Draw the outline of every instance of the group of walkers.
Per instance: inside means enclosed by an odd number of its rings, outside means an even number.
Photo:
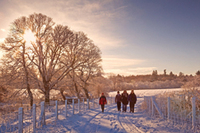
[[[120,95],[119,91],[118,91],[116,96],[115,99],[116,104],[117,102],[117,107],[118,111],[121,111],[121,102],[122,104],[122,111],[125,112],[127,111],[127,106],[129,102],[130,110],[130,112],[134,113],[134,109],[137,99],[136,94],[135,96],[134,90],[131,90],[131,92],[129,95],[125,89],[124,92]]]
[[[124,91],[120,96],[120,92],[118,91],[116,96],[115,99],[116,104],[117,102],[117,107],[118,111],[121,111],[121,102],[122,104],[122,112],[126,112],[127,110],[127,106],[129,102],[130,110],[130,112],[134,113],[134,109],[137,99],[136,94],[135,96],[134,90],[131,90],[131,92],[129,95],[125,89]],[[103,92],[99,100],[99,104],[101,105],[102,112],[104,112],[104,107],[106,103],[107,105],[106,96],[105,98],[104,94]]]

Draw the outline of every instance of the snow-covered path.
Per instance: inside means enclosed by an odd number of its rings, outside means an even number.
[[[43,128],[44,129],[40,129],[36,130],[40,133],[42,132],[55,133],[108,133],[141,133],[145,132],[150,133],[161,133],[159,132],[166,133],[177,133],[181,132],[181,130],[176,128],[168,123],[164,120],[151,118],[147,116],[144,112],[140,111],[138,106],[140,105],[143,100],[143,98],[138,98],[138,100],[135,109],[135,113],[129,113],[129,106],[127,107],[128,112],[121,112],[117,111],[116,103],[108,106],[109,105],[106,105],[104,114],[102,113],[100,108],[87,110],[78,114],[72,115],[73,114],[70,115],[66,118],[63,114],[59,114],[58,119],[60,119],[56,122],[53,120],[47,120],[48,125]]]

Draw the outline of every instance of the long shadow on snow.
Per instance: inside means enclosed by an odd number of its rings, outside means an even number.
[[[70,123],[70,125],[73,125],[71,130],[72,130],[79,133],[86,132],[86,131],[89,132],[96,132],[96,130],[100,129],[104,131],[112,131],[113,133],[113,129],[111,129],[105,126],[99,125],[98,121],[97,120],[99,119],[103,119],[101,118],[96,118],[98,115],[102,115],[101,114],[105,116],[109,115],[113,115],[113,112],[109,112],[107,111],[114,109],[112,108],[116,108],[116,105],[112,106],[113,105],[109,106],[106,106],[105,109],[104,113],[101,112],[101,109],[97,108],[98,109],[91,109],[87,111],[82,114],[77,114],[68,119],[65,127],[68,128],[69,125],[67,123]],[[91,123],[92,120],[94,120],[94,122],[97,122],[95,123]],[[74,121],[74,119],[76,119],[79,121]],[[93,128],[95,127],[95,129],[91,129]],[[95,118],[97,119],[96,121]],[[87,127],[89,126],[90,128]],[[115,130],[114,132],[116,132]],[[84,122],[86,123],[83,123]]]

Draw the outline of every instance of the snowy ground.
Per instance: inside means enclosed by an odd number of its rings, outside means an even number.
[[[46,125],[43,129],[39,129],[36,131],[41,132],[56,133],[93,133],[97,132],[102,133],[178,133],[183,132],[178,126],[174,126],[166,121],[158,118],[153,118],[149,117],[146,113],[140,110],[139,109],[139,105],[140,106],[143,100],[143,96],[139,97],[135,108],[135,113],[129,113],[129,105],[128,108],[128,112],[118,112],[117,109],[116,104],[107,105],[103,114],[99,108],[87,110],[78,114],[73,115],[69,114],[67,118],[63,114],[59,114],[59,119],[56,123],[54,120],[47,120],[47,127]],[[145,93],[141,92],[141,95]],[[138,93],[139,95],[139,90]],[[154,93],[155,95],[155,90]]]
[[[183,89],[181,88],[172,88],[170,89],[154,89],[140,90],[134,90],[134,94],[135,93],[137,97],[151,96],[155,96],[156,95],[165,93],[170,92],[179,91]],[[117,93],[115,90],[114,92],[110,92],[108,95],[111,97],[115,97]],[[131,90],[127,90],[127,93],[130,94]],[[122,92],[124,91],[120,91],[120,95]]]

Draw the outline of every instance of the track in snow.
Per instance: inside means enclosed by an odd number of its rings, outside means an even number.
[[[94,133],[94,132],[98,133],[103,132],[122,133],[131,132],[137,133],[141,133],[142,131],[137,128],[131,121],[128,117],[133,117],[134,114],[128,113],[129,112],[124,113],[117,111],[117,109],[116,105],[112,105],[107,107],[106,108],[104,113],[102,113],[100,109],[96,109],[97,112],[97,110],[100,111],[95,113],[85,124],[83,130],[82,128],[82,132]],[[88,114],[87,112],[85,115]],[[93,111],[95,111],[94,109]]]
[[[142,131],[137,127],[136,127],[132,121],[133,120],[129,118],[133,118],[133,115],[135,114],[130,113],[129,115],[128,112],[124,113],[123,111],[121,114],[120,112],[120,115],[118,119],[119,119],[119,121],[123,127],[126,131],[127,132],[142,133],[144,132]]]

